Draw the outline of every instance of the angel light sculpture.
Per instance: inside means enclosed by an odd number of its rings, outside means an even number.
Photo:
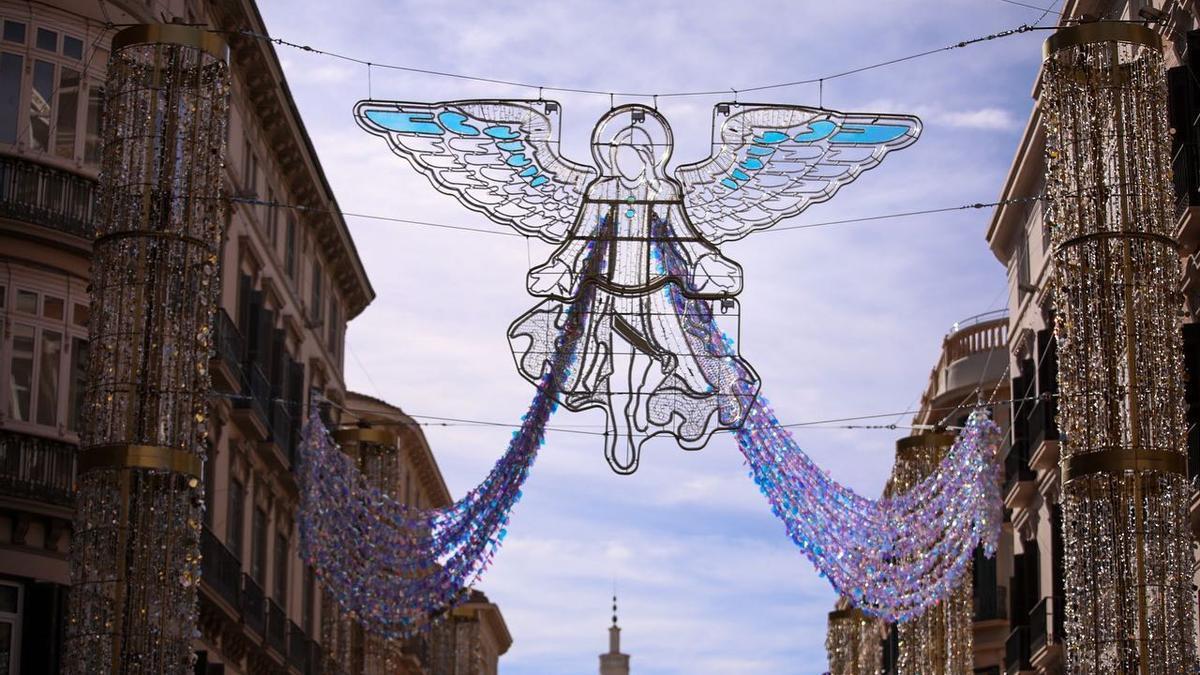
[[[911,145],[921,132],[920,120],[912,116],[848,113],[791,105],[724,103],[715,106],[711,156],[668,173],[674,138],[666,119],[651,107],[635,104],[612,108],[594,126],[591,149],[597,168],[570,161],[559,151],[560,105],[548,100],[498,100],[425,103],[368,100],[357,103],[354,115],[362,128],[381,137],[439,190],[495,221],[558,246],[547,261],[528,272],[528,291],[544,300],[509,326],[508,336],[519,372],[537,385],[559,350],[566,311],[588,290],[581,335],[571,342],[571,369],[561,374],[556,399],[570,411],[600,408],[606,413],[605,453],[611,468],[621,474],[636,470],[642,446],[653,436],[670,435],[685,449],[701,449],[716,430],[741,428],[758,393],[759,378],[730,341],[726,350],[698,349],[692,337],[711,323],[726,325],[737,318],[736,297],[742,288],[742,267],[722,254],[717,245],[769,227],[827,199],[893,151]]]

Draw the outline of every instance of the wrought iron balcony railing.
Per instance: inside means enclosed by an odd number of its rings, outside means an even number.
[[[27,159],[11,156],[0,156],[0,215],[47,227],[90,240],[94,237],[95,229],[94,224],[97,184],[94,180],[63,170],[36,163]]]
[[[202,530],[201,542],[202,564],[202,581],[236,610],[240,610],[241,589],[240,585],[241,569],[240,560],[205,526]]]
[[[229,376],[233,381],[228,384],[232,388],[240,388],[245,377],[242,364],[245,352],[245,344],[244,339],[233,320],[224,309],[220,308],[216,313],[214,324],[214,349],[213,358],[220,360],[222,366],[228,370]]]
[[[47,439],[12,431],[0,430],[0,493],[43,501],[60,506],[72,506],[74,502],[74,488],[77,448],[74,444]]]
[[[242,607],[244,624],[259,636],[263,636],[266,622],[266,600],[261,586],[248,574],[242,574]]]
[[[989,584],[987,585],[976,585],[973,590],[973,615],[974,621],[985,621],[1007,618],[1007,608],[1008,602],[1007,587],[998,585]]]
[[[269,429],[270,385],[260,366],[254,362],[246,362],[244,368],[244,377],[243,396],[235,399],[235,407],[249,409],[263,427]]]
[[[287,657],[287,625],[286,612],[272,599],[267,599],[266,644],[281,656]]]
[[[288,663],[302,673],[307,672],[310,653],[309,641],[303,630],[295,622],[288,621]]]
[[[1046,596],[1030,612],[1029,619],[1030,653],[1035,654],[1046,646],[1061,642],[1063,635],[1063,613],[1061,605],[1054,597]]]
[[[280,400],[274,400],[270,402],[269,413],[271,436],[271,440],[279,449],[289,468],[294,458],[293,429],[293,420],[290,414],[290,407],[287,402]]]
[[[1036,477],[1029,465],[1028,448],[1027,442],[1023,440],[1012,446],[1005,459],[1005,465],[1004,482],[1002,488],[1002,495],[1007,495],[1017,483],[1024,481],[1032,481]]]
[[[1023,671],[1031,670],[1030,657],[1029,626],[1021,625],[1014,628],[1010,633],[1005,644],[1005,652],[1004,671],[1006,675],[1014,675]]]

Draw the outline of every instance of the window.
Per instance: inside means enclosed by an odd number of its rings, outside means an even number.
[[[228,487],[228,511],[226,519],[226,544],[229,549],[240,561],[243,557],[244,509],[245,497],[245,491],[241,482],[235,478],[231,478]]]
[[[86,327],[68,322],[68,304],[64,297],[69,290],[58,285],[59,292],[42,292],[38,286],[46,282],[35,277],[30,279],[31,288],[15,287],[11,308],[6,307],[4,289],[0,287],[0,309],[12,309],[0,318],[0,323],[10,322],[8,326],[10,340],[7,345],[0,338],[0,347],[7,346],[0,359],[0,379],[7,384],[0,398],[11,421],[49,427],[59,436],[68,431],[77,431],[79,427],[88,348]]]
[[[339,308],[336,297],[331,294],[328,331],[328,348],[330,352],[336,359],[340,354],[339,343],[340,331],[341,327],[340,325]]]
[[[278,210],[274,205],[276,201],[276,196],[272,188],[268,188],[268,204],[266,208],[266,221],[268,238],[273,248],[277,241],[277,218]]]
[[[83,408],[84,394],[87,383],[86,375],[88,355],[88,340],[81,338],[72,339],[71,356],[70,385],[67,428],[72,431],[79,431]]]
[[[323,317],[323,312],[324,306],[321,269],[319,261],[314,258],[312,266],[312,281],[310,311],[310,321],[314,324],[321,324]]]
[[[13,326],[12,348],[10,364],[10,404],[9,415],[13,420],[31,422],[31,411],[33,380],[33,365],[35,338],[36,331],[33,326],[18,323]]]
[[[53,63],[39,59],[34,61],[32,77],[32,90],[28,105],[28,135],[26,139],[29,146],[35,150],[44,151],[49,150],[51,110],[54,95],[55,67]]]
[[[41,349],[39,358],[37,400],[37,424],[52,426],[58,424],[58,404],[59,380],[62,364],[63,336],[61,332],[46,330],[42,330]]]
[[[244,143],[243,168],[243,174],[242,178],[243,188],[248,196],[257,196],[258,187],[257,182],[257,159],[254,153],[252,145],[248,139]]]
[[[16,142],[23,73],[23,56],[6,52],[0,52],[0,141],[11,144]],[[5,33],[6,39],[12,22],[5,22]]]
[[[22,611],[22,586],[10,583],[0,583],[0,673],[17,673],[20,665],[21,627],[23,622]]]
[[[289,211],[286,218],[285,247],[285,267],[287,276],[296,282],[297,263],[296,265],[296,251],[297,225],[294,213]]]
[[[100,163],[101,157],[102,114],[105,89],[93,83],[89,88],[88,96],[84,156],[84,162],[92,164]]]
[[[276,532],[275,542],[274,597],[281,608],[287,609],[287,583],[289,558],[288,537],[281,532]]]
[[[65,66],[60,68],[60,74],[58,88],[58,108],[56,121],[54,154],[64,158],[73,159],[76,153],[75,149],[80,95],[81,73],[77,70]]]
[[[267,512],[261,507],[255,506],[252,525],[251,575],[261,586],[265,586],[266,562],[268,537],[267,526]]]
[[[302,605],[301,609],[302,617],[302,627],[305,633],[311,636],[313,633],[313,622],[315,586],[314,572],[310,566],[305,566],[303,572]]]

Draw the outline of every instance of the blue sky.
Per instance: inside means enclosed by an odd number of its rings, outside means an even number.
[[[687,453],[665,442],[649,448],[636,475],[612,475],[596,437],[551,432],[516,511],[504,547],[480,587],[500,605],[516,641],[500,665],[505,675],[596,673],[598,652],[604,651],[613,583],[619,586],[624,645],[636,674],[817,673],[825,671],[824,624],[835,595],[788,541],[748,476],[732,439],[718,437],[701,452]],[[262,0],[261,9],[273,36],[379,62],[584,88],[656,91],[734,88],[818,76],[988,34],[1037,19],[1040,13],[996,0],[892,0],[872,3],[760,2],[386,2],[382,0]],[[956,320],[1004,305],[1004,272],[983,241],[989,211],[969,210],[932,216],[756,234],[722,249],[745,267],[740,348],[763,378],[763,389],[784,421],[804,421],[910,409],[925,386],[945,332]],[[510,322],[536,302],[525,293],[525,271],[549,252],[535,241],[347,218],[379,298],[349,327],[346,378],[351,388],[386,399],[415,414],[516,422],[533,389],[516,373],[504,334]],[[1031,33],[952,51],[825,83],[824,105],[843,110],[918,114],[926,122],[922,139],[788,225],[995,200],[1031,106],[1030,94],[1045,33]],[[280,47],[287,77],[335,192],[346,211],[491,228],[493,224],[439,193],[351,120],[351,106],[369,93],[366,67]],[[890,467],[896,431],[810,429],[797,432],[801,444],[839,480],[869,495],[879,492]],[[506,446],[509,429],[455,426],[425,429],[453,493],[460,495],[481,478]],[[370,86],[375,98],[434,101],[487,97],[536,97],[536,91],[373,68]],[[677,164],[705,156],[715,97],[659,100],[675,131]],[[607,96],[561,95],[566,154],[585,161],[591,125],[610,106]],[[817,104],[816,85],[758,94],[763,102]],[[562,412],[556,424],[599,425],[600,415]]]

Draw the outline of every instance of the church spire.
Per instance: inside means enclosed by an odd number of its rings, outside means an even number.
[[[629,675],[629,655],[620,652],[620,634],[621,630],[618,624],[618,610],[617,597],[614,586],[614,594],[612,600],[612,623],[609,629],[609,652],[600,655],[600,675]]]

